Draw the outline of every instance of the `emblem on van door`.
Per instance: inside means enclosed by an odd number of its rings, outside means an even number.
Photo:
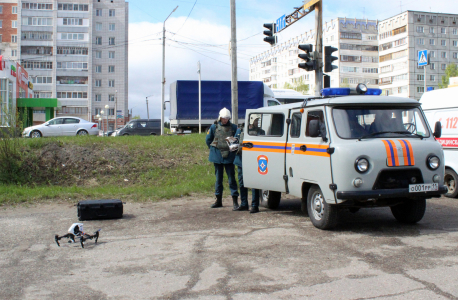
[[[268,165],[268,159],[265,155],[261,155],[257,157],[258,165],[258,173],[260,173],[262,175],[266,175],[268,172],[267,163]]]

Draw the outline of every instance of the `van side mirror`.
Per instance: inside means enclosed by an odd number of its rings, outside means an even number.
[[[319,120],[310,120],[309,125],[308,123],[309,129],[309,133],[310,137],[319,137],[320,135],[320,127]]]
[[[433,135],[434,137],[439,138],[441,137],[441,128],[442,128],[440,120],[439,122],[438,120],[435,124],[435,129]]]

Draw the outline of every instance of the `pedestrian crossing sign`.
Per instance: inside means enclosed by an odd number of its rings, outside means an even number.
[[[424,66],[428,65],[428,55],[427,50],[422,50],[418,52],[418,66]]]

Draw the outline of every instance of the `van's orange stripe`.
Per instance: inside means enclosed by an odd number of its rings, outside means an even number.
[[[384,143],[386,151],[388,162],[388,166],[393,166],[393,162],[392,160],[390,147],[388,143],[388,141],[384,140],[381,141]]]
[[[388,142],[389,142],[391,146],[393,151],[394,157],[395,166],[399,166],[400,164],[399,165],[399,160],[396,146],[395,142],[391,140],[388,140]]]
[[[413,149],[411,144],[410,141],[406,140],[404,140],[406,144],[407,144],[409,149],[408,154],[410,158],[411,164],[413,166],[415,165],[415,161],[414,156]]]
[[[401,145],[403,153],[404,163],[405,166],[409,165],[408,155],[407,150],[404,144],[403,140],[398,140]]]

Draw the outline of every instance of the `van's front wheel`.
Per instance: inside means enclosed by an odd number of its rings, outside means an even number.
[[[338,208],[332,205],[328,204],[325,200],[320,188],[317,186],[312,186],[309,190],[307,198],[307,204],[308,214],[313,225],[320,229],[331,229],[336,226],[337,222]]]
[[[271,209],[275,209],[279,206],[281,198],[281,194],[280,192],[265,190],[261,190],[261,206]]]
[[[403,203],[390,207],[393,215],[398,222],[409,224],[413,224],[419,222],[423,217],[425,213],[426,209],[426,199],[412,200],[406,199]]]

